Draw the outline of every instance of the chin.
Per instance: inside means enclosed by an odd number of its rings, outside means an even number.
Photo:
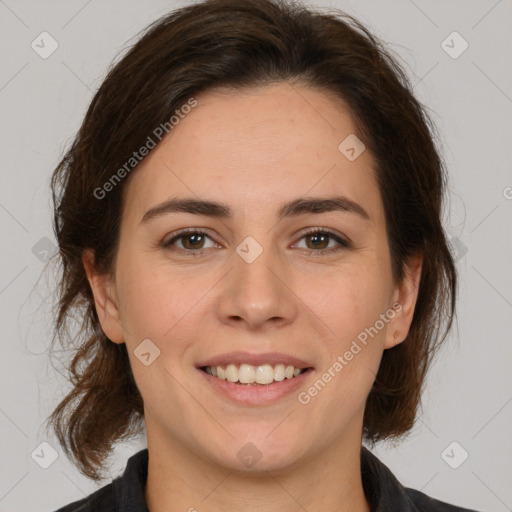
[[[265,438],[272,429],[265,429],[265,433],[257,438],[249,436],[233,437],[228,444],[212,454],[213,458],[218,465],[235,472],[245,473],[254,475],[260,472],[264,473],[285,470],[299,463],[304,447],[299,443],[296,445],[290,442],[290,438],[286,439],[275,439],[270,442]]]

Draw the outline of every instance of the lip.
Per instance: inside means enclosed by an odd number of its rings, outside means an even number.
[[[312,364],[298,358],[283,353],[273,352],[258,354],[240,351],[228,352],[203,361],[197,364],[195,368],[199,368],[207,366],[224,366],[232,363],[238,365],[245,363],[254,366],[259,366],[265,364],[269,364],[274,366],[278,364],[291,365],[297,368],[314,368]]]
[[[310,366],[306,371],[295,377],[266,385],[250,385],[233,383],[226,380],[220,379],[209,374],[199,368],[198,372],[202,377],[207,385],[211,385],[215,391],[240,405],[254,406],[257,405],[269,405],[276,402],[285,397],[290,395],[301,387],[305,385],[306,380],[315,371]]]

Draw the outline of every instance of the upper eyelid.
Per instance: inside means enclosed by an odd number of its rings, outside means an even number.
[[[184,228],[183,230],[179,230],[168,237],[169,238],[164,239],[164,244],[168,244],[170,241],[178,239],[187,235],[198,234],[203,234],[215,241],[213,236],[212,236],[207,228]]]
[[[339,245],[347,247],[352,246],[352,241],[345,235],[336,232],[329,228],[321,227],[317,227],[313,227],[305,228],[305,231],[302,232],[297,240],[298,241],[308,235],[316,233],[324,233],[334,239],[338,238],[341,240],[335,240]],[[201,234],[205,235],[213,241],[213,242],[218,243],[210,233],[209,228],[184,228],[173,234],[169,239],[163,242],[163,246],[167,246],[184,236],[195,234]],[[194,250],[187,250],[188,252],[192,252]],[[200,251],[204,249],[196,249]]]

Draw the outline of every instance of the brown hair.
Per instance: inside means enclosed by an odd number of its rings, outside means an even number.
[[[435,129],[424,108],[413,96],[411,85],[397,61],[371,33],[355,19],[339,11],[326,13],[282,0],[208,0],[173,11],[147,27],[138,42],[112,67],[93,99],[75,139],[53,173],[51,184],[54,204],[54,228],[59,247],[61,265],[55,334],[65,346],[77,342],[70,368],[71,391],[48,417],[61,445],[85,476],[100,481],[99,470],[117,441],[142,433],[143,401],[132,374],[125,344],[114,344],[102,332],[82,262],[83,250],[93,248],[97,270],[111,273],[117,248],[122,205],[122,191],[130,176],[124,177],[99,198],[98,193],[158,126],[163,124],[194,95],[217,87],[229,87],[235,91],[285,80],[318,88],[347,102],[362,139],[376,160],[377,179],[385,211],[393,274],[396,284],[404,278],[404,266],[416,253],[423,253],[423,265],[415,311],[407,339],[392,349],[385,350],[376,379],[368,397],[364,417],[364,438],[370,442],[403,436],[414,424],[426,371],[453,322],[456,298],[456,271],[441,222],[441,210],[446,178],[444,167],[435,145]],[[79,327],[72,335],[69,325],[75,318]]]

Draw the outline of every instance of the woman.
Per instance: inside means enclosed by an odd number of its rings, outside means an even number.
[[[79,314],[78,350],[70,366],[74,388],[49,418],[62,446],[84,474],[99,481],[101,468],[115,442],[146,432],[148,448],[130,457],[123,477],[59,511],[100,510],[165,512],[234,510],[467,511],[404,487],[362,443],[397,438],[412,429],[427,368],[453,322],[457,277],[440,218],[445,182],[444,169],[435,146],[431,122],[414,96],[402,70],[363,26],[349,16],[321,14],[295,4],[265,0],[212,0],[180,8],[154,23],[109,73],[92,102],[75,141],[53,174],[55,228],[63,265],[57,330],[66,342],[68,322]]]

